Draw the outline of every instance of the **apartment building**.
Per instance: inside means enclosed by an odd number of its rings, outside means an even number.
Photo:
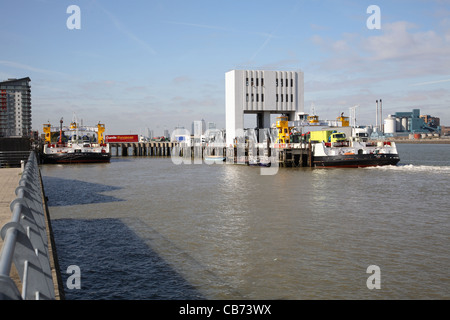
[[[9,79],[6,81],[0,82],[0,137],[20,137],[29,136],[32,130],[31,111],[31,94],[30,77],[18,79]]]

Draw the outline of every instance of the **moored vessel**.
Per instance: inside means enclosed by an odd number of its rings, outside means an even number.
[[[371,143],[353,141],[349,141],[348,144],[343,144],[339,146],[333,146],[328,143],[322,142],[311,143],[313,157],[312,161],[314,167],[345,167],[349,168],[356,167],[368,167],[375,166],[396,165],[400,160],[395,143],[396,142],[390,142],[382,141]]]
[[[52,127],[49,123],[44,125],[45,143],[42,152],[42,162],[50,164],[79,163],[94,163],[109,162],[111,157],[109,145],[105,143],[104,135],[105,125],[100,123],[96,126],[80,126],[76,119],[71,122],[69,127],[63,127],[63,119],[60,119],[60,128]]]
[[[309,162],[311,167],[345,167],[349,168],[392,165],[396,165],[400,160],[395,142],[387,141],[374,141],[370,142],[359,137],[349,138],[344,131],[350,131],[337,128],[309,131],[301,134],[301,130],[292,131],[293,127],[289,125],[287,117],[277,117],[277,124],[278,134],[277,143],[287,145],[299,143],[309,149]],[[340,121],[344,123],[345,117],[341,116]]]

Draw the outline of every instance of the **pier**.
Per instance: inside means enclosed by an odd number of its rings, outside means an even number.
[[[112,155],[117,156],[170,156],[172,148],[179,144],[175,142],[155,142],[127,142],[109,143],[109,145]]]
[[[169,156],[177,162],[184,162],[195,161],[193,163],[226,161],[227,164],[241,164],[267,166],[296,167],[313,167],[313,156],[311,143],[306,134],[302,134],[302,130],[291,131],[294,127],[288,120],[288,116],[279,116],[276,122],[276,128],[263,128],[234,130],[233,140],[229,138],[224,130],[207,130],[203,135],[198,132],[191,134],[184,130],[178,130],[172,135],[176,142],[120,142],[108,143],[111,156]]]
[[[211,159],[220,159],[222,156],[224,161],[229,164],[263,165],[268,163],[282,167],[308,167],[312,166],[312,157],[310,144],[306,143],[253,143],[251,139],[246,141],[238,142],[232,146],[227,147],[224,143],[201,143],[197,144],[173,142],[138,142],[110,143],[109,145],[112,155],[116,157],[138,156],[141,157],[171,157],[185,162],[190,161],[196,162],[201,161],[219,161]]]

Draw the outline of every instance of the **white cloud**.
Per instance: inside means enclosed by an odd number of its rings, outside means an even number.
[[[189,83],[193,81],[189,76],[185,75],[181,76],[178,76],[173,79],[172,78],[172,83],[177,85],[185,83]]]
[[[372,100],[381,98],[393,109],[404,108],[410,106],[421,108],[426,107],[439,112],[436,116],[441,116],[445,122],[450,121],[449,103],[450,99],[450,92],[448,88],[450,69],[450,23],[446,20],[440,20],[440,30],[421,29],[418,25],[405,21],[399,21],[391,23],[383,23],[381,31],[349,34],[343,34],[337,39],[330,39],[316,34],[310,38],[311,42],[320,49],[327,56],[311,63],[305,76],[305,94],[314,101],[320,107],[331,112],[346,105],[362,104],[361,112],[366,108],[371,111]],[[411,91],[412,86],[417,87],[421,86],[420,91]],[[372,112],[367,112],[369,118]]]
[[[439,35],[433,30],[417,32],[413,32],[418,26],[405,21],[399,21],[399,22],[383,24],[383,34],[379,36],[373,36],[363,40],[362,44],[365,51],[371,54],[371,60],[384,60],[393,59],[398,60],[416,58],[429,58],[440,57],[443,55],[450,54],[450,42],[441,35]]]
[[[19,69],[42,74],[52,75],[56,75],[67,76],[64,73],[35,67],[24,64],[18,62],[10,61],[0,60],[0,65],[1,65],[15,69]]]
[[[437,84],[446,82],[450,82],[450,79],[443,79],[445,80],[440,80],[424,82],[412,84],[411,86],[420,86],[433,84]]]
[[[341,39],[335,40],[325,39],[318,35],[311,36],[311,41],[314,45],[319,46],[324,52],[329,53],[329,57],[318,64],[323,70],[350,72],[358,72],[366,73],[380,71],[391,71],[391,76],[399,78],[406,76],[420,76],[447,73],[450,68],[450,39],[444,34],[438,33],[433,30],[420,31],[415,24],[405,21],[399,21],[391,23],[383,23],[381,34],[365,37],[359,34],[342,34]]]

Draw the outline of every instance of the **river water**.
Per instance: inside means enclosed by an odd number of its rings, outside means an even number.
[[[286,299],[450,299],[450,214],[450,145],[420,145],[398,144],[401,161],[396,167],[344,169],[279,168],[275,175],[260,175],[260,168],[240,165],[174,164],[170,158],[144,157],[113,158],[109,164],[65,165],[45,165],[41,167],[64,284],[79,281],[80,288],[65,288],[66,299]],[[73,265],[80,267],[80,277],[75,279],[67,268]],[[377,266],[379,271],[372,273],[368,266]],[[368,283],[380,285],[370,290]]]

